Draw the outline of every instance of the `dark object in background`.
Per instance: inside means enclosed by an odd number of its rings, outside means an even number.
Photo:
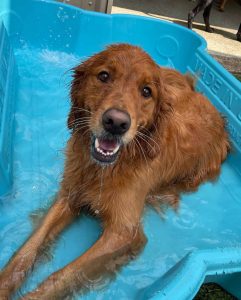
[[[225,290],[219,285],[215,283],[208,283],[202,285],[198,293],[195,297],[194,300],[239,300]]]
[[[241,42],[241,22],[237,33],[236,35],[237,39],[237,40]]]
[[[204,22],[206,27],[206,31],[211,33],[215,31],[210,27],[209,19],[210,15],[210,13],[214,0],[198,0],[198,3],[193,10],[190,11],[188,15],[188,28],[191,29],[192,29],[192,24],[196,15],[201,11],[204,10],[203,14]],[[236,35],[238,41],[241,41],[241,22],[238,31]],[[223,6],[223,8],[227,1],[228,0],[224,0],[221,2],[220,9],[221,10]]]
[[[189,12],[188,17],[188,28],[192,29],[192,22],[193,22],[195,17],[200,11],[204,10],[203,14],[204,22],[206,27],[206,31],[209,32],[213,32],[213,30],[210,26],[209,21],[210,13],[214,0],[199,0],[198,3],[193,10]]]
[[[222,0],[220,6],[219,7],[219,11],[224,12],[224,10],[225,6],[228,1],[229,0]]]

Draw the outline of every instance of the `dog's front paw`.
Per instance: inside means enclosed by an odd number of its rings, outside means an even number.
[[[192,27],[193,17],[190,12],[188,15],[188,23],[187,21],[188,28],[192,30]]]
[[[210,27],[206,27],[206,32],[213,33],[214,33],[214,29],[213,28],[209,26]]]
[[[2,277],[0,273],[0,300],[8,300],[12,299],[10,297],[10,291],[6,282]]]
[[[236,35],[237,39],[237,41],[241,42],[241,33],[238,32]]]
[[[11,298],[11,287],[9,277],[6,271],[1,271],[0,274],[0,300],[10,300]]]

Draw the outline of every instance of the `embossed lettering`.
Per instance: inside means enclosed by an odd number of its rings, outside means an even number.
[[[218,79],[217,78],[214,82],[214,83],[211,88],[211,89],[213,92],[213,93],[217,94],[220,89],[220,88],[222,85],[222,81]]]
[[[215,78],[214,74],[209,71],[207,71],[206,74],[204,82],[207,83],[205,84],[209,86],[213,85]]]
[[[206,67],[201,61],[197,60],[197,62],[195,72],[197,73],[198,77],[202,78],[203,79],[205,75],[206,71]]]
[[[238,95],[225,81],[220,78],[219,74],[215,72],[206,64],[197,57],[196,65],[195,67],[195,71],[197,75],[203,82],[206,86],[208,90],[209,88],[213,94],[217,95],[220,100],[237,118],[241,122],[241,95]],[[241,133],[239,133],[235,126],[231,125],[229,121],[228,125],[228,129],[231,137],[236,144],[241,148]]]
[[[240,121],[241,119],[241,96],[236,94],[237,93],[233,93],[233,97],[232,101],[233,100],[231,104],[231,108],[232,110]]]
[[[224,92],[225,93],[220,94],[220,99],[229,109],[231,108],[232,98],[232,93],[230,89],[226,88]]]

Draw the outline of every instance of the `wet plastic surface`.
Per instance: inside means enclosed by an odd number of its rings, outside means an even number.
[[[184,72],[188,71],[199,75],[198,87],[228,119],[228,125],[234,148],[233,152],[223,166],[221,175],[217,183],[208,183],[200,187],[198,192],[182,197],[182,204],[178,214],[168,210],[165,221],[152,210],[146,209],[143,219],[144,227],[148,242],[142,254],[122,269],[112,281],[108,279],[90,284],[96,288],[82,297],[86,299],[192,299],[207,275],[214,275],[241,272],[241,134],[241,84],[209,56],[205,50],[205,41],[195,34],[176,25],[151,19],[128,16],[109,16],[87,12],[49,1],[5,1],[0,2],[0,102],[1,106],[0,133],[0,178],[1,182],[0,215],[0,269],[33,230],[33,224],[40,213],[39,209],[48,207],[54,198],[61,176],[64,158],[63,152],[68,135],[66,120],[69,107],[69,96],[70,69],[88,56],[101,50],[108,44],[116,42],[126,42],[141,46],[161,65],[172,67]],[[87,216],[81,216],[68,230],[63,233],[50,252],[45,253],[45,260],[40,263],[18,293],[18,295],[32,289],[51,273],[67,264],[86,250],[99,236],[101,229],[98,221]]]

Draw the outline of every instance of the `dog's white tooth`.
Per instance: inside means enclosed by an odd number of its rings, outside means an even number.
[[[119,144],[113,151],[113,154],[117,153],[118,149],[119,151],[120,146]]]
[[[95,140],[95,148],[98,149],[99,147],[99,142],[97,137]]]
[[[102,148],[97,148],[97,150],[99,153],[104,154],[104,152],[100,149]]]

